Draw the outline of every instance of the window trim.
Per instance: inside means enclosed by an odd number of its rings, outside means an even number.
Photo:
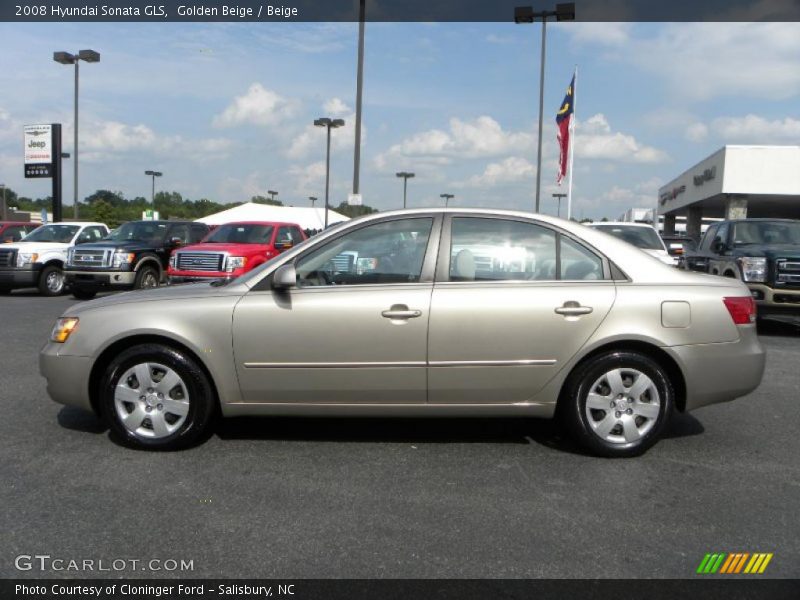
[[[517,216],[489,214],[452,212],[446,213],[438,248],[438,258],[434,280],[436,285],[445,284],[449,286],[456,285],[480,286],[491,285],[551,285],[555,283],[572,283],[593,284],[614,282],[608,258],[589,243],[556,226],[535,219]],[[496,219],[506,221],[515,221],[538,226],[554,232],[556,239],[556,254],[557,268],[556,279],[542,280],[523,280],[517,279],[499,280],[463,281],[450,281],[450,252],[452,237],[452,221],[456,218]],[[600,258],[602,264],[603,274],[602,279],[592,280],[569,280],[561,279],[561,235],[587,249]]]

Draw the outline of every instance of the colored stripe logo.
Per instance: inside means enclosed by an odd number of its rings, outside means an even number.
[[[697,569],[696,574],[762,574],[773,557],[773,553],[707,553],[704,557]]]

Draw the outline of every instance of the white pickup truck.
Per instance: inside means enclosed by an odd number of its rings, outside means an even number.
[[[15,288],[38,287],[41,294],[49,296],[59,295],[64,291],[65,283],[63,268],[66,263],[68,250],[78,244],[99,241],[110,233],[106,224],[91,222],[75,222],[73,223],[55,223],[41,226],[26,236],[23,241],[0,245],[0,294],[8,294]]]

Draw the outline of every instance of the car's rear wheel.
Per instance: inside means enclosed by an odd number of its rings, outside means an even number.
[[[645,354],[631,351],[613,351],[593,357],[577,367],[568,380],[560,409],[568,427],[576,441],[593,454],[608,457],[627,457],[641,455],[658,440],[673,411],[674,401],[674,388],[665,369],[657,362]]]
[[[182,352],[160,344],[142,344],[123,351],[106,368],[100,387],[100,400],[101,412],[115,436],[129,446],[158,450],[172,450],[187,447],[199,441],[209,428],[216,404],[214,391],[206,374],[193,359]]]
[[[160,283],[160,275],[159,270],[152,266],[146,265],[140,268],[135,277],[134,286],[135,289],[146,289],[159,287]]]
[[[48,296],[56,296],[61,295],[64,291],[65,284],[64,273],[60,267],[53,265],[48,265],[43,268],[39,276],[38,285],[39,292],[43,295]]]

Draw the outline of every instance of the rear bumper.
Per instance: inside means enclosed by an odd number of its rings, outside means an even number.
[[[729,401],[747,395],[758,387],[763,377],[766,355],[757,337],[755,325],[739,326],[740,338],[737,342],[677,346],[666,348],[677,359],[683,370],[687,388],[686,410],[690,411],[706,405]]]
[[[92,364],[90,357],[64,356],[58,354],[64,345],[48,342],[42,349],[39,356],[39,368],[40,374],[47,379],[47,393],[53,401],[62,404],[93,411],[89,396],[88,383]]]
[[[66,282],[70,287],[84,289],[131,288],[134,284],[136,273],[132,271],[79,271],[69,270],[65,272]]]
[[[0,270],[0,287],[5,289],[27,287],[33,287],[37,285],[41,267],[39,264],[38,268],[18,268],[4,269]]]

